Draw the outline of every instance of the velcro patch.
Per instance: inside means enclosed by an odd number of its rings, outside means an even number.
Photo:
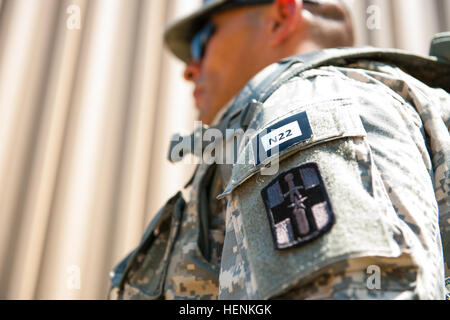
[[[313,163],[308,163],[293,169],[280,175],[264,188],[261,193],[267,212],[273,236],[276,249],[281,250],[301,246],[318,238],[331,229],[335,222],[335,216],[324,184],[317,164]]]

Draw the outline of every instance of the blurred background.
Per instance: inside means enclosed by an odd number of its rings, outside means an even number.
[[[196,115],[191,96],[192,87],[182,79],[183,66],[163,48],[162,33],[168,22],[193,10],[200,4],[201,0],[0,0],[0,299],[105,299],[109,285],[108,275],[114,265],[136,246],[149,221],[166,200],[186,183],[193,171],[193,165],[183,164],[172,165],[166,160],[168,143],[173,132],[191,132]],[[405,49],[427,55],[432,34],[450,30],[450,0],[352,0],[352,4],[358,44]]]

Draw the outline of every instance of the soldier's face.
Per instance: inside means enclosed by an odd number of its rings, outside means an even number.
[[[195,83],[194,97],[196,106],[199,112],[199,120],[206,124],[211,124],[219,110],[234,97],[253,76],[267,64],[267,58],[264,56],[267,46],[264,36],[263,20],[259,19],[260,8],[243,7],[218,14],[211,18],[215,31],[206,46],[203,58],[199,61],[194,61],[187,65],[184,78]]]

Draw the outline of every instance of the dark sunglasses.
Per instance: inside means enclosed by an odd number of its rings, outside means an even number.
[[[206,49],[206,47],[210,39],[215,33],[216,29],[213,23],[209,21],[195,34],[191,42],[191,57],[192,61],[200,61],[204,56]],[[228,10],[239,6],[261,4],[273,3],[273,0],[236,0],[227,2],[218,10],[221,11]],[[320,4],[320,0],[303,0],[304,3]]]
[[[208,22],[201,30],[197,32],[191,42],[191,57],[193,61],[200,61],[203,57],[205,53],[206,47],[210,39],[213,35],[215,31],[215,27],[213,23],[212,22]]]

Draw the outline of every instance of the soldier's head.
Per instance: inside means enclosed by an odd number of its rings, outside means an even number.
[[[342,0],[205,0],[201,9],[190,16],[174,24],[167,29],[165,36],[166,44],[175,55],[186,63],[185,78],[195,84],[194,96],[200,120],[207,124],[211,123],[221,108],[234,97],[253,76],[265,67],[285,57],[331,47],[353,46],[353,27],[348,9]]]

